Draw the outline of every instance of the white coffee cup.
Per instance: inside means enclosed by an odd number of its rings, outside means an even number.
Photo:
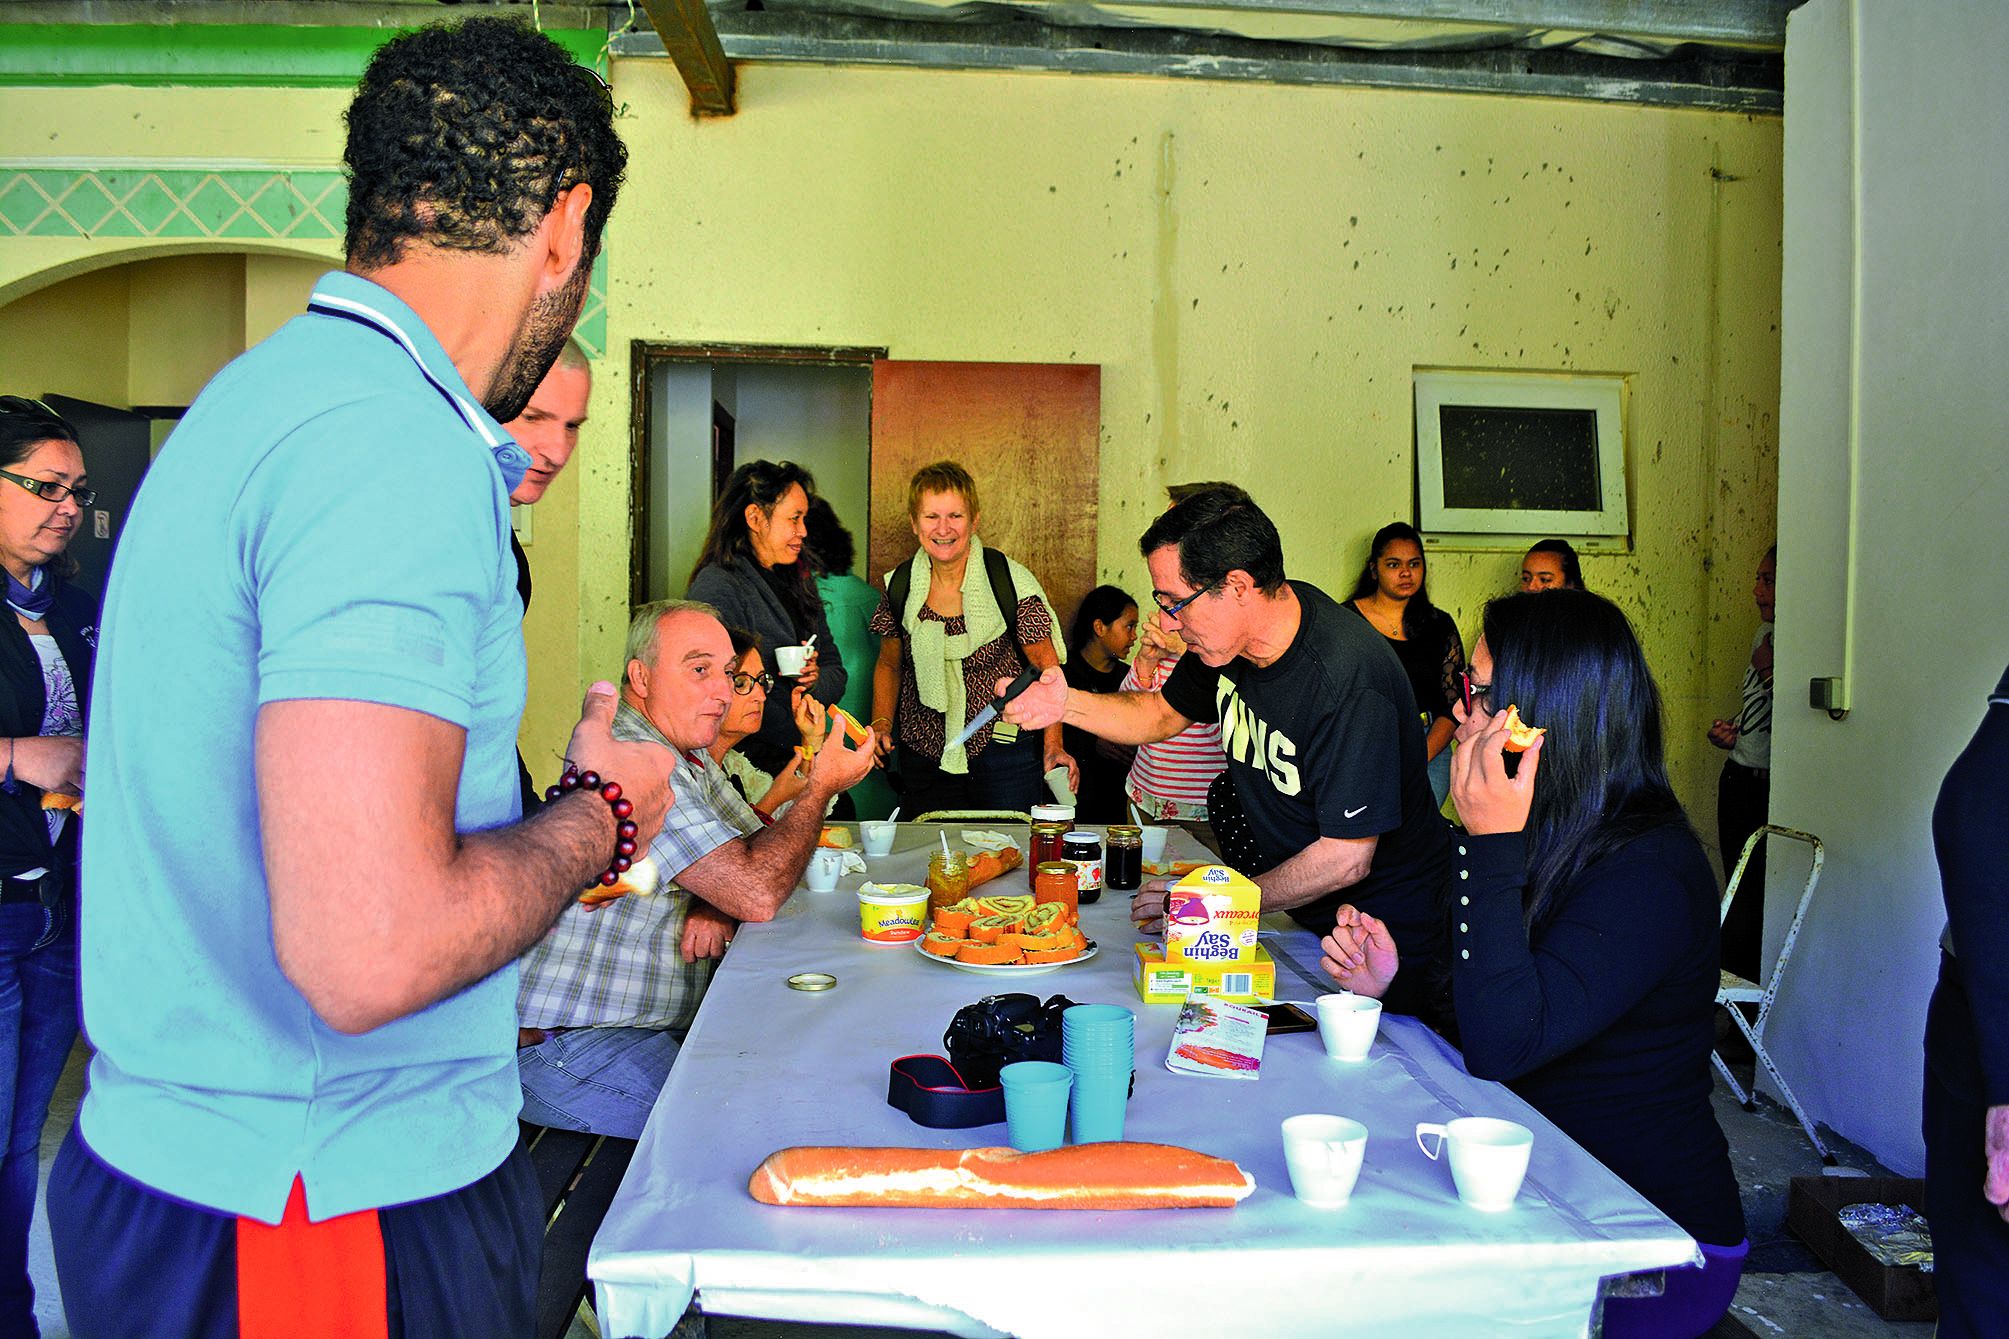
[[[1435,1160],[1446,1151],[1459,1198],[1469,1207],[1494,1213],[1512,1208],[1528,1168],[1532,1146],[1533,1131],[1517,1123],[1490,1117],[1463,1117],[1443,1124],[1421,1123],[1416,1126],[1416,1141],[1427,1157]],[[1433,1138],[1437,1141],[1434,1147],[1427,1141]]]
[[[810,649],[805,645],[776,646],[774,650],[776,669],[779,677],[790,678],[800,676],[806,667]]]
[[[1316,1002],[1320,1036],[1328,1055],[1341,1061],[1358,1062],[1367,1058],[1377,1033],[1382,1007],[1380,1000],[1350,992],[1339,992],[1319,996]]]
[[[1142,859],[1147,863],[1158,864],[1163,858],[1168,835],[1168,827],[1147,825],[1141,828],[1142,840]]]
[[[1368,1133],[1364,1124],[1348,1118],[1322,1114],[1302,1114],[1285,1119],[1281,1125],[1286,1162],[1294,1191],[1299,1201],[1316,1208],[1342,1208],[1348,1201],[1362,1169]]]
[[[812,853],[805,874],[808,889],[813,892],[829,892],[835,889],[844,867],[844,853],[838,849],[820,848]]]
[[[859,826],[865,854],[871,857],[883,857],[890,854],[897,834],[897,824],[891,821],[860,821]]]

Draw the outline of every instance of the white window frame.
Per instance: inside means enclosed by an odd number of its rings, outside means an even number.
[[[1625,376],[1416,368],[1413,373],[1420,529],[1435,542],[1489,546],[1547,536],[1588,540],[1592,548],[1621,547],[1630,539],[1624,426],[1627,382]],[[1444,406],[1586,410],[1594,412],[1601,502],[1595,510],[1537,510],[1448,507],[1444,503],[1439,410]]]

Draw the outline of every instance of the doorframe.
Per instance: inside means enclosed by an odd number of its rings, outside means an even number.
[[[805,346],[718,342],[677,342],[637,339],[631,341],[631,392],[628,519],[630,528],[629,601],[631,608],[645,603],[650,558],[646,508],[651,492],[650,445],[655,430],[650,385],[654,371],[661,365],[698,363],[777,364],[817,367],[845,366],[869,368],[888,357],[887,348],[863,346]]]

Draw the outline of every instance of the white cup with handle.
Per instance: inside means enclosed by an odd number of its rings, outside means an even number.
[[[805,874],[808,889],[813,892],[830,892],[836,888],[844,867],[844,851],[830,848],[819,848],[812,853]]]
[[[1529,1128],[1514,1122],[1488,1117],[1462,1117],[1446,1123],[1419,1123],[1416,1128],[1417,1146],[1433,1161],[1442,1156],[1449,1162],[1459,1197],[1469,1208],[1487,1212],[1499,1212],[1512,1208],[1530,1162],[1533,1133]]]
[[[1281,1126],[1286,1161],[1294,1192],[1300,1201],[1314,1208],[1339,1208],[1347,1205],[1362,1168],[1368,1131],[1360,1122],[1337,1115],[1303,1114],[1284,1119]]]
[[[799,677],[805,670],[810,652],[809,646],[803,645],[776,646],[774,652],[777,675],[784,678]]]

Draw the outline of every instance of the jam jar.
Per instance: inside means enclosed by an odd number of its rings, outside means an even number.
[[[1080,904],[1092,904],[1099,899],[1104,883],[1104,867],[1101,837],[1091,831],[1075,830],[1067,832],[1063,839],[1063,860],[1075,867],[1079,892],[1078,899]]]

